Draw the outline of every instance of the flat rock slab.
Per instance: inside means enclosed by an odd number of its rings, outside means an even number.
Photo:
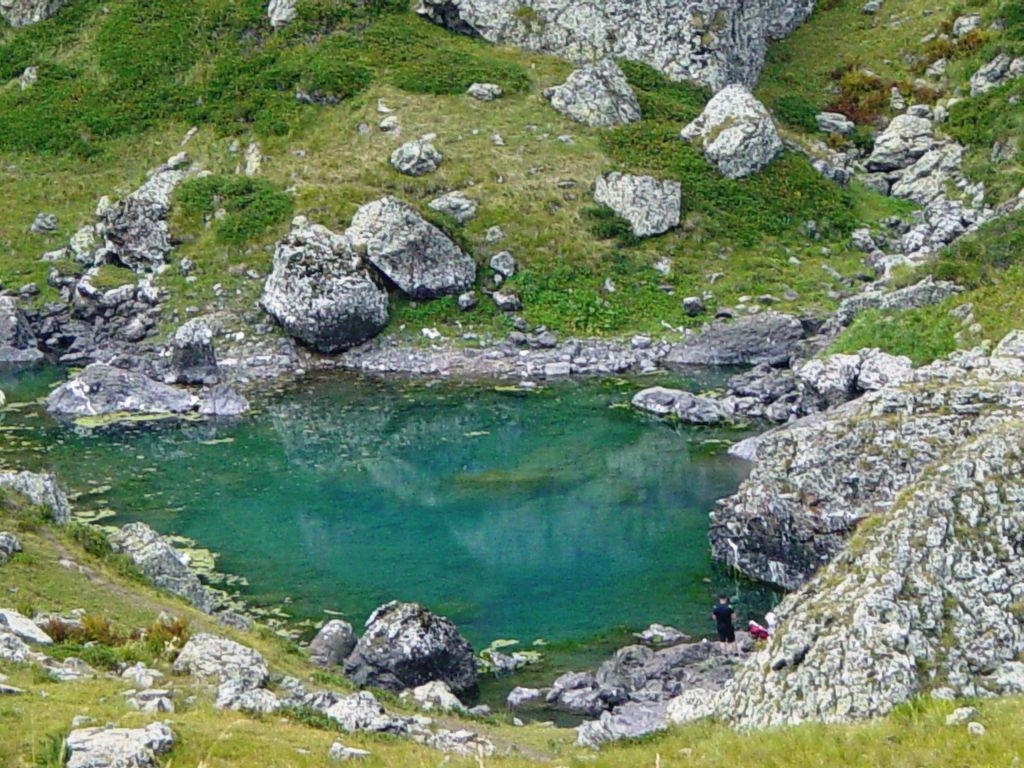
[[[136,729],[101,727],[72,730],[65,742],[65,749],[68,756],[66,768],[149,768],[157,765],[156,757],[169,751],[174,745],[174,734],[166,723],[153,723],[143,728]]]
[[[38,645],[48,646],[52,644],[53,640],[30,619],[11,609],[0,609],[0,631],[9,632],[25,642]]]
[[[54,416],[70,419],[119,415],[134,416],[185,415],[198,406],[198,399],[186,391],[169,386],[136,372],[114,367],[103,363],[94,363],[86,368],[74,378],[54,390],[46,400],[47,410]]]
[[[794,316],[771,312],[766,312],[729,321],[717,321],[708,325],[704,329],[672,349],[665,359],[666,364],[685,365],[755,365],[761,363],[779,365],[787,363],[794,348],[804,337],[804,329],[799,319]]]
[[[648,237],[665,233],[679,225],[681,210],[681,183],[669,180],[664,181],[648,176],[638,176],[611,172],[599,176],[595,184],[594,201],[606,206],[628,222],[634,235],[638,237]]]

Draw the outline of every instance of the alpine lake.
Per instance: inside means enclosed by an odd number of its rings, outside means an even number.
[[[634,392],[655,382],[697,391],[721,381],[722,372],[707,371],[691,376],[556,383],[530,392],[507,386],[376,379],[343,374],[315,375],[254,393],[252,413],[234,422],[187,422],[121,429],[82,429],[59,424],[46,414],[41,400],[65,375],[55,368],[0,375],[9,404],[0,413],[0,465],[55,473],[84,519],[110,525],[142,520],[186,549],[196,563],[212,571],[212,582],[272,616],[310,624],[339,616],[358,629],[374,607],[393,599],[418,602],[455,622],[477,651],[495,644],[504,651],[537,651],[542,661],[507,679],[482,681],[478,700],[496,707],[512,685],[548,684],[562,671],[594,666],[652,622],[672,625],[697,637],[714,629],[707,615],[717,593],[730,594],[741,622],[760,617],[778,598],[769,588],[740,580],[711,562],[707,538],[708,514],[717,500],[732,493],[747,475],[750,465],[727,454],[728,445],[749,432],[669,424],[636,412],[628,405]]]

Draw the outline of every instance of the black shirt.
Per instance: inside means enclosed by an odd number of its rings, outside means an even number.
[[[717,625],[721,627],[732,627],[732,618],[734,614],[734,610],[730,605],[719,603],[714,607],[712,612],[716,619]]]

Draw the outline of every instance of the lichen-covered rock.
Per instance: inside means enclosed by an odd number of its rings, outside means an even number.
[[[707,104],[701,115],[683,129],[681,135],[684,140],[695,141],[708,161],[728,178],[737,179],[757,172],[775,158],[782,151],[783,146],[770,115],[765,107],[742,85],[729,85],[717,93]]]
[[[46,399],[47,410],[56,417],[72,419],[97,416],[180,415],[193,411],[198,405],[198,399],[189,393],[154,380],[142,374],[101,363],[95,363],[88,366],[76,376],[53,391]]]
[[[627,124],[641,119],[641,109],[638,101],[621,70],[612,60],[608,59],[594,65],[588,65],[571,73],[565,83],[545,90],[544,95],[557,111],[575,121],[594,127],[606,127]]]
[[[7,367],[18,367],[40,363],[44,357],[43,353],[39,350],[36,339],[23,312],[18,306],[15,297],[0,295],[0,369]]]
[[[730,421],[734,415],[727,402],[710,397],[695,395],[689,392],[658,387],[643,390],[635,395],[632,401],[634,407],[656,415],[675,415],[682,423],[708,425]]]
[[[263,688],[268,678],[267,663],[257,651],[225,638],[206,633],[201,633],[191,637],[175,660],[172,670],[177,674],[189,674],[199,677],[213,680],[221,686],[227,686],[238,695]],[[229,708],[229,702],[221,702]]]
[[[1010,80],[1015,79],[1024,75],[1024,57],[1012,58],[1005,53],[999,53],[991,61],[979,68],[970,79],[970,96],[977,96],[985,93],[997,87]]]
[[[503,90],[499,85],[492,83],[472,83],[467,90],[467,94],[479,101],[489,102],[499,98],[503,95]]]
[[[630,0],[609,0],[599,3],[582,0],[421,0],[416,12],[435,22],[463,34],[479,36],[489,41],[558,55],[577,62],[590,62],[605,58],[620,58],[644,62],[674,80],[695,80],[716,90],[734,81],[751,86],[756,82],[769,41],[786,36],[807,18],[814,5],[808,0],[760,0],[746,4],[733,0],[651,0],[641,3]]]
[[[247,399],[235,390],[224,384],[219,384],[203,391],[201,395],[201,400],[198,411],[200,415],[216,418],[230,418],[239,416],[249,411],[250,405]]]
[[[872,152],[867,161],[868,171],[890,171],[906,168],[932,148],[934,142],[933,127],[930,120],[910,114],[902,114],[896,116],[876,140]]]
[[[710,537],[714,557],[754,577],[794,590],[838,554],[857,525],[869,515],[886,513],[900,496],[951,451],[986,432],[1021,417],[1024,360],[1009,342],[990,358],[977,352],[959,353],[908,374],[902,361],[894,361],[900,372],[893,383],[846,404],[767,433],[759,441],[755,468],[736,494],[723,502],[711,513]],[[863,360],[870,361],[874,355],[869,350]]]
[[[270,0],[268,4],[267,11],[268,18],[270,25],[274,29],[278,29],[285,26],[295,18],[296,14],[295,0]]]
[[[741,317],[736,319],[715,321],[673,348],[665,358],[665,362],[670,365],[755,365],[762,363],[777,365],[787,363],[795,347],[804,337],[804,329],[799,319],[790,315],[773,312],[766,312],[761,314]]]
[[[105,726],[72,730],[65,740],[64,749],[67,756],[66,768],[155,768],[158,764],[157,757],[171,750],[175,741],[173,733],[167,724],[158,722],[134,729]]]
[[[435,172],[443,160],[443,156],[432,143],[433,135],[429,135],[406,143],[394,150],[390,157],[390,163],[394,169],[403,174],[416,177]]]
[[[961,292],[962,288],[949,281],[935,281],[929,276],[917,283],[894,291],[875,289],[867,290],[844,300],[840,305],[836,314],[837,320],[844,325],[848,325],[860,312],[870,309],[876,309],[886,311],[918,308],[939,303],[949,297]]]
[[[388,320],[388,295],[365,268],[346,237],[337,234],[300,216],[293,221],[291,232],[276,245],[272,270],[265,283],[260,301],[262,307],[278,321],[289,335],[321,352],[330,353],[341,351],[372,338],[384,328]]]
[[[448,620],[436,615],[413,603],[390,602],[374,611],[367,621],[365,631],[345,664],[346,675],[358,684],[398,691],[436,680],[446,683],[454,690],[463,690],[473,687],[477,678],[476,662],[471,645],[458,632],[457,628]]]
[[[0,0],[0,17],[12,27],[17,28],[40,22],[51,17],[56,13],[66,4],[67,0]]]
[[[171,364],[176,382],[183,384],[216,384],[220,375],[213,343],[213,333],[206,321],[198,318],[186,322],[177,328],[171,341]]]
[[[52,638],[27,617],[12,609],[0,608],[0,632],[12,634],[24,642],[36,645],[48,646],[53,644]]]
[[[778,631],[711,703],[710,713],[743,727],[771,727],[809,721],[836,722],[879,716],[929,690],[945,698],[1022,693],[1024,678],[1014,673],[1024,649],[1024,628],[1018,608],[1024,592],[1024,442],[1020,419],[1022,360],[993,359],[980,375],[968,374],[938,399],[952,398],[959,411],[974,411],[971,428],[932,451],[915,478],[898,486],[901,492],[891,505],[878,506],[865,499],[853,507],[851,515],[873,518],[845,551],[807,585],[785,599],[777,609]],[[683,722],[698,715],[682,705],[673,714]],[[886,462],[891,468],[904,458],[901,452]],[[1012,367],[1014,384],[1000,380]],[[886,443],[892,446],[900,437],[894,434]],[[906,418],[896,410],[898,424]]]
[[[173,547],[154,530],[142,522],[134,522],[110,533],[109,540],[114,551],[126,555],[151,583],[187,600],[200,610],[209,614],[213,607],[212,595],[200,582],[197,576],[189,567],[186,557]]]
[[[459,224],[465,224],[475,218],[478,205],[476,201],[468,197],[463,191],[453,191],[430,201],[428,207],[433,210],[445,214]]]
[[[19,472],[8,471],[0,473],[0,488],[9,489],[24,496],[31,504],[48,508],[55,524],[62,525],[70,521],[71,517],[71,508],[65,495],[53,475],[28,472],[24,471]]]
[[[452,712],[456,711],[461,712],[465,711],[465,707],[462,703],[452,692],[446,683],[439,681],[432,681],[403,692],[403,698],[408,692],[408,697],[422,709],[428,711]]]
[[[664,233],[679,225],[681,208],[681,183],[669,180],[663,181],[647,176],[628,175],[610,171],[599,177],[595,184],[594,198],[597,203],[607,206],[629,223],[634,235],[638,237],[648,237]]]
[[[428,222],[411,206],[393,197],[385,197],[359,207],[346,233],[353,246],[365,255],[366,260],[382,273],[404,293],[413,298],[426,299],[461,293],[473,285],[476,275],[476,267],[472,258],[461,250],[444,232]]]
[[[820,409],[844,403],[855,397],[857,380],[860,367],[860,359],[858,355],[835,354],[820,358],[813,359],[796,369],[797,382],[803,396],[815,401]]]
[[[165,263],[174,246],[167,223],[167,217],[170,211],[172,193],[179,184],[194,173],[185,155],[178,155],[152,171],[146,182],[122,200],[104,208],[99,212],[97,230],[104,242],[104,258],[112,259],[137,272],[153,271]]]
[[[322,667],[329,667],[340,666],[353,650],[356,644],[356,638],[351,625],[347,622],[335,619],[327,622],[317,633],[309,645],[310,662]]]

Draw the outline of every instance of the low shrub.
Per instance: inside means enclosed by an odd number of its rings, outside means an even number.
[[[621,245],[626,247],[638,245],[642,240],[633,234],[632,227],[627,221],[616,214],[611,209],[601,206],[591,206],[584,209],[583,213],[588,222],[591,233],[600,240],[615,240]]]
[[[174,195],[174,202],[177,208],[174,223],[176,228],[197,231],[206,219],[222,208],[226,212],[224,216],[215,220],[212,227],[216,238],[220,243],[238,245],[252,241],[273,227],[289,219],[293,210],[293,199],[268,180],[228,174],[213,174],[188,180],[179,186]]]
[[[393,85],[409,92],[433,94],[461,94],[474,82],[496,83],[508,92],[522,92],[528,90],[530,83],[529,76],[523,66],[491,56],[441,48],[426,52],[421,57],[401,63],[391,74],[390,79]]]
[[[707,90],[691,82],[673,82],[652,67],[639,62],[623,60],[618,62],[630,85],[636,94],[641,107],[643,118],[649,120],[675,121],[681,124],[689,123],[700,114],[708,99]]]
[[[809,133],[814,133],[819,131],[815,117],[819,111],[814,104],[799,94],[787,94],[777,98],[772,105],[772,112],[777,118],[789,127]]]

